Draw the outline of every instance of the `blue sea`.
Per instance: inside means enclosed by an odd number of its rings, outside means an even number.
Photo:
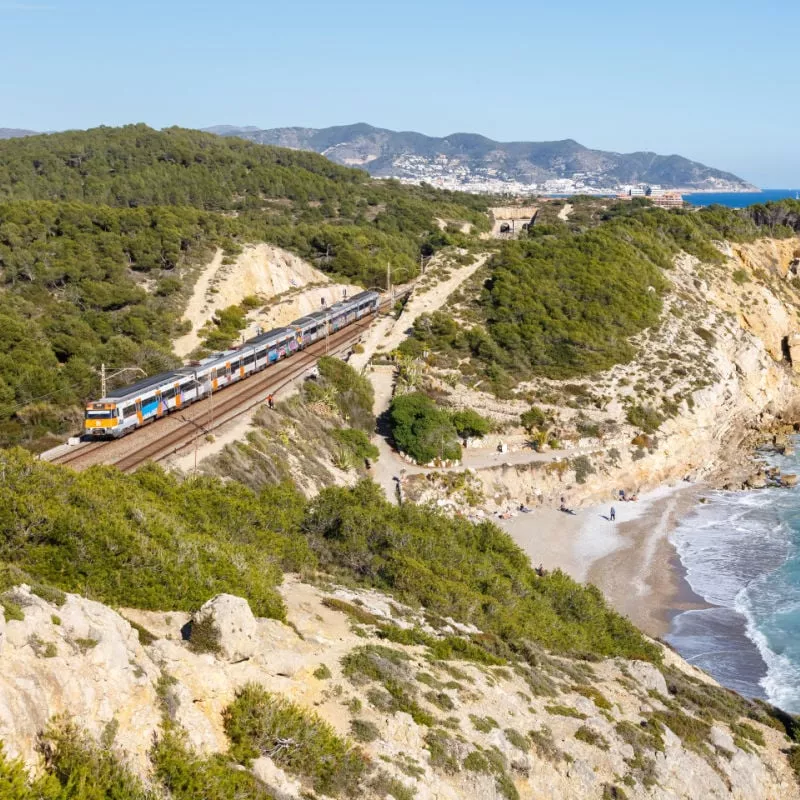
[[[710,607],[679,613],[673,620],[667,641],[691,662],[713,675],[719,682],[748,696],[761,697],[790,713],[800,713],[800,486],[790,489],[773,488],[744,492],[713,491],[673,532],[672,537],[692,589],[708,603]],[[769,461],[785,472],[800,472],[800,456],[770,456]]]
[[[682,195],[684,200],[694,205],[701,206],[706,206],[714,204],[719,204],[730,207],[739,208],[762,203],[790,198],[794,199],[800,190],[792,189],[766,189],[758,192],[722,193],[686,193]]]

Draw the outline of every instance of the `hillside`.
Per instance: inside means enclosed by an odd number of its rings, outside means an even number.
[[[98,389],[96,370],[100,364],[141,368],[150,373],[175,363],[170,341],[185,331],[179,320],[199,268],[220,247],[229,263],[248,244],[267,242],[296,253],[327,274],[365,285],[381,285],[389,262],[399,280],[415,276],[421,255],[430,255],[451,240],[440,228],[439,219],[462,220],[484,231],[489,225],[484,202],[476,197],[374,181],[360,171],[342,168],[319,156],[176,129],[158,132],[141,125],[11,139],[0,142],[0,281],[5,290],[0,295],[0,442],[46,443],[47,434],[74,431],[82,402]]]
[[[6,128],[0,128],[0,139],[7,139],[35,135],[35,131],[22,129]]]
[[[336,797],[396,798],[496,796],[516,800],[540,797],[632,797],[797,798],[800,790],[792,774],[796,721],[781,712],[719,688],[608,608],[596,589],[581,587],[559,572],[539,576],[510,538],[491,523],[473,524],[425,507],[391,505],[369,481],[350,489],[328,489],[309,502],[287,485],[254,492],[233,483],[204,478],[182,482],[154,467],[126,477],[101,468],[78,475],[14,451],[3,453],[3,537],[0,544],[0,787],[12,800],[85,796],[58,793],[80,781],[88,796],[160,798],[147,791],[168,791],[171,798],[284,798],[296,800],[310,792]],[[28,791],[20,757],[30,768],[44,752],[46,773]]]
[[[260,143],[318,152],[339,164],[362,167],[375,176],[434,182],[442,178],[450,185],[493,182],[542,186],[548,180],[569,179],[581,182],[579,187],[614,189],[622,185],[638,183],[658,184],[665,187],[698,190],[736,191],[755,188],[731,173],[711,168],[678,155],[660,155],[651,152],[617,153],[590,149],[572,140],[549,142],[498,142],[476,134],[457,133],[443,138],[430,137],[416,132],[397,132],[360,123],[320,129],[306,128],[281,128],[261,130],[252,127],[218,126],[206,129],[222,136],[233,136]]]

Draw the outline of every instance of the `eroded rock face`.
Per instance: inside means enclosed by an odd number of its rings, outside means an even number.
[[[251,658],[257,650],[257,622],[246,600],[229,594],[219,594],[205,603],[193,618],[193,624],[210,621],[215,625],[219,632],[219,643],[221,656],[226,660],[232,662],[242,661]]]
[[[46,730],[52,718],[60,715],[73,720],[95,737],[101,736],[106,726],[114,720],[119,724],[114,746],[133,757],[142,768],[146,763],[146,749],[160,723],[160,718],[155,687],[160,671],[139,643],[138,635],[124,619],[105,605],[69,594],[63,605],[57,606],[38,597],[25,585],[13,590],[13,599],[23,610],[25,620],[10,620],[0,625],[0,736],[8,756],[22,758],[30,765],[36,763],[36,745],[39,732]]]

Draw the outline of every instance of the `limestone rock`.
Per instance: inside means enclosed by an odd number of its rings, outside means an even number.
[[[300,781],[292,778],[283,770],[274,764],[271,758],[261,757],[253,761],[252,771],[256,778],[263,782],[276,800],[298,800],[302,795],[302,787]]]
[[[653,665],[647,662],[639,661],[633,661],[628,665],[628,669],[635,681],[642,685],[644,689],[656,692],[664,697],[668,697],[669,694],[665,678],[661,672]]]
[[[5,633],[6,625],[4,613],[3,609],[0,605],[0,655],[2,655],[3,650],[3,646],[5,638]]]
[[[243,598],[228,594],[219,594],[205,603],[193,618],[193,625],[211,620],[219,631],[220,654],[226,660],[232,662],[241,661],[251,658],[257,650],[257,623],[247,601]]]
[[[790,488],[796,486],[798,482],[798,476],[795,474],[783,474],[780,479],[783,486]]]
[[[716,747],[732,754],[737,751],[730,733],[722,728],[718,725],[714,725],[711,729],[709,737],[712,744]]]

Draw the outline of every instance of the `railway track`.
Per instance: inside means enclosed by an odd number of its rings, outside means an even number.
[[[161,460],[193,445],[199,435],[206,435],[262,403],[267,393],[276,393],[309,370],[322,355],[337,355],[355,344],[376,317],[369,318],[356,322],[261,372],[226,388],[210,397],[156,420],[128,436],[118,440],[85,443],[70,451],[54,457],[50,462],[81,470],[97,464],[112,465],[125,472],[131,472],[146,462]],[[379,310],[385,310],[390,304],[384,301]]]

